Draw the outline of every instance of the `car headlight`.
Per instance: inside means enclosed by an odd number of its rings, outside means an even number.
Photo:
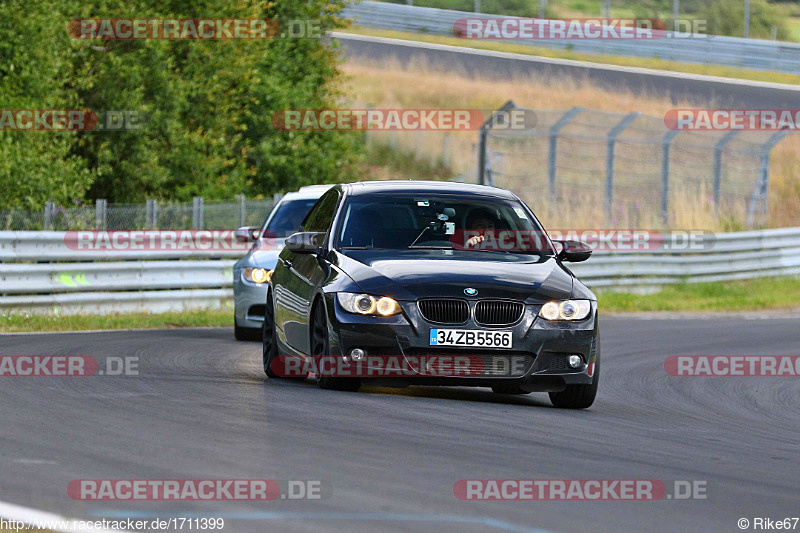
[[[337,298],[341,306],[348,312],[357,314],[366,315],[389,316],[397,314],[402,310],[399,305],[394,299],[387,297],[377,297],[366,294],[339,292]]]
[[[539,316],[549,321],[564,320],[581,320],[587,317],[591,311],[591,302],[588,300],[567,300],[563,301],[551,301],[544,304],[540,310]]]
[[[243,276],[245,280],[252,283],[261,284],[269,282],[272,276],[273,270],[268,270],[261,268],[245,268],[243,272]]]

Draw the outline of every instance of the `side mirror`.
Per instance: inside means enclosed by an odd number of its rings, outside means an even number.
[[[236,241],[242,243],[253,242],[257,240],[261,228],[255,227],[241,227],[235,230],[234,234]]]
[[[587,260],[592,255],[592,250],[590,246],[584,242],[571,240],[566,240],[562,241],[555,241],[562,244],[562,248],[557,257],[563,261],[572,262],[581,262]]]
[[[291,251],[297,253],[316,253],[321,249],[325,238],[326,233],[316,232],[299,232],[293,234],[286,238],[285,243],[285,247]]]

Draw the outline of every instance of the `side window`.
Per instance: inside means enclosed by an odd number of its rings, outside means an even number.
[[[310,211],[303,222],[302,227],[302,231],[313,232],[327,232],[335,214],[337,203],[338,203],[339,195],[337,191],[331,190],[321,197]]]

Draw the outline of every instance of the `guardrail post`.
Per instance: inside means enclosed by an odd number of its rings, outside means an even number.
[[[43,230],[50,230],[53,228],[54,216],[54,202],[49,201],[45,203],[43,226]]]
[[[775,145],[788,135],[789,131],[785,130],[773,134],[767,142],[760,148],[760,158],[759,175],[751,197],[746,223],[748,228],[753,228],[755,213],[759,200],[763,199],[767,201],[767,214],[768,212],[768,193],[770,152]]]
[[[715,206],[718,210],[720,202],[722,153],[724,149],[729,142],[733,140],[735,136],[739,134],[739,130],[732,130],[726,134],[715,144],[714,151],[713,173],[714,177],[713,190],[713,195]]]
[[[549,133],[548,171],[549,183],[549,188],[551,200],[555,201],[556,197],[556,182],[557,160],[557,143],[558,135],[563,128],[577,116],[577,114],[585,109],[581,106],[576,106],[568,111],[550,128]]]
[[[192,229],[203,229],[203,212],[204,202],[203,197],[193,197]]]
[[[611,219],[613,200],[614,176],[614,162],[615,144],[618,136],[626,128],[642,113],[634,112],[627,115],[617,124],[612,128],[608,135],[607,144],[606,175],[605,198],[605,210],[606,222],[610,223]]]
[[[487,178],[486,172],[488,163],[487,152],[487,144],[488,132],[494,123],[496,117],[501,113],[506,113],[517,106],[510,99],[499,109],[491,114],[493,115],[483,124],[479,130],[479,147],[478,156],[477,183],[487,185],[486,177]]]
[[[661,208],[663,221],[666,225],[669,220],[669,191],[670,151],[671,145],[680,130],[669,130],[664,136],[662,140],[662,177],[661,200]]]

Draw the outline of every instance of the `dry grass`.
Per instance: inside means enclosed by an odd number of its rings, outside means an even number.
[[[659,118],[675,107],[695,107],[686,102],[675,102],[659,97],[607,91],[582,81],[527,78],[501,81],[468,76],[462,72],[442,72],[431,69],[421,60],[405,69],[398,64],[375,65],[348,62],[342,67],[348,77],[344,91],[351,99],[345,104],[360,107],[368,105],[378,108],[433,108],[494,110],[510,99],[522,107],[541,109],[565,110],[578,105],[606,112],[625,113],[637,111]],[[473,132],[450,132],[446,161],[443,155],[446,134],[431,132],[397,132],[391,140],[393,147],[433,166],[443,164],[463,181],[474,181],[476,173],[476,150],[477,134]],[[771,157],[770,214],[768,227],[800,226],[800,134],[791,134],[774,149]],[[510,187],[526,199],[549,227],[596,227],[602,215],[602,195],[587,193],[576,201],[551,203],[537,200],[545,183],[507,183],[497,180],[498,185]],[[720,214],[715,211],[709,191],[683,190],[675,186],[670,193],[670,204],[682,208],[672,210],[669,227],[703,229],[717,231],[740,229],[742,205],[734,212]],[[615,212],[614,217],[605,227],[664,227],[658,208],[658,189],[640,191],[645,207],[631,207]],[[368,143],[390,144],[390,134],[386,132],[370,132]],[[603,178],[602,172],[581,177],[585,185],[590,179],[594,189]],[[582,188],[581,180],[573,180],[574,187],[567,192],[572,196]],[[407,178],[389,170],[381,174],[381,178]],[[594,157],[591,162],[593,166],[604,167],[604,160]],[[541,165],[541,158],[532,156],[529,165]]]

